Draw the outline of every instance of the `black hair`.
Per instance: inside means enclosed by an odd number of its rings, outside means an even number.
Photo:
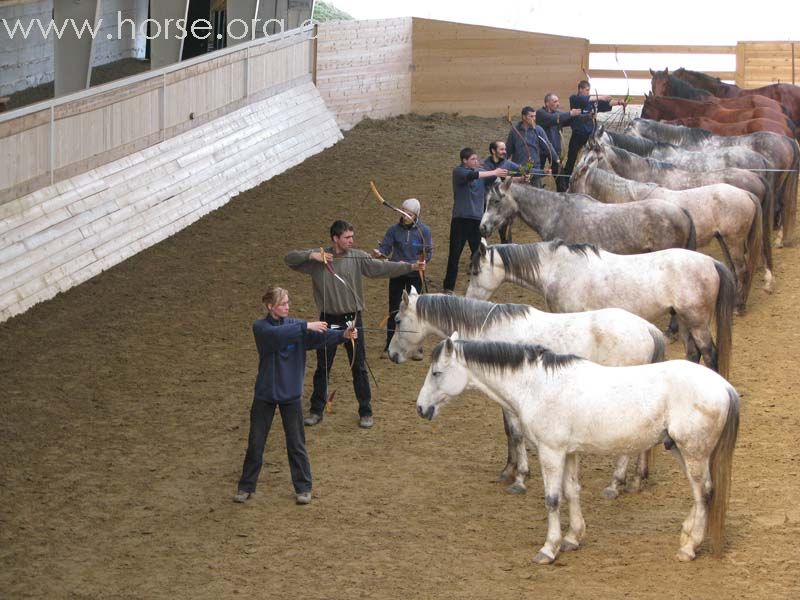
[[[464,147],[460,152],[460,158],[462,162],[465,160],[469,159],[471,156],[476,154],[476,152],[470,147]]]
[[[528,114],[533,113],[534,113],[535,116],[535,109],[530,106],[526,106],[521,109],[521,115],[524,116]]]
[[[352,224],[346,221],[342,220],[337,220],[330,226],[330,235],[331,239],[336,236],[337,237],[341,236],[345,232],[350,231],[354,231],[354,228]]]

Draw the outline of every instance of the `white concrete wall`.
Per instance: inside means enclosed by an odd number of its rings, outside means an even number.
[[[365,117],[379,119],[411,112],[412,76],[412,18],[405,17],[393,19],[325,22],[319,25],[317,43],[316,83],[327,105],[334,113],[342,130],[350,129]]]
[[[307,78],[304,82],[161,143],[4,204],[0,204],[0,322],[85,281],[138,252],[166,238],[228,202],[231,197],[285,171],[337,142],[342,137],[332,113],[327,109],[317,89]]]
[[[35,24],[27,38],[18,33],[13,38],[9,36],[2,22],[4,18],[10,28],[19,20],[22,26],[26,29],[33,19],[38,19],[44,24],[48,23],[52,17],[53,4],[52,0],[45,0],[38,2],[0,7],[0,96],[8,94],[54,80],[54,48],[53,39],[45,39]]]
[[[125,58],[144,58],[145,50],[145,40],[143,35],[139,35],[140,26],[147,17],[147,0],[101,0],[100,11],[100,17],[102,21],[102,27],[99,35],[96,39],[92,66],[99,66]],[[135,39],[130,38],[130,25],[126,24],[122,29],[123,39],[118,39],[118,19],[131,19],[137,24]],[[111,40],[107,39],[109,35],[113,36]]]
[[[0,96],[52,81],[54,77],[54,49],[53,36],[45,40],[38,27],[34,25],[27,39],[18,33],[11,39],[1,21],[0,22]],[[117,36],[118,11],[122,13],[122,18],[130,18],[141,24],[147,17],[147,0],[101,0],[100,15],[103,20],[103,27],[95,42],[93,67],[126,58],[144,58],[145,40],[142,35],[131,41],[127,35],[121,41]],[[19,19],[23,27],[27,28],[32,19],[39,19],[45,28],[52,18],[53,0],[42,1],[9,6],[0,6],[0,19],[6,19],[10,27]],[[113,39],[108,39],[109,33]],[[124,29],[128,34],[129,28]]]

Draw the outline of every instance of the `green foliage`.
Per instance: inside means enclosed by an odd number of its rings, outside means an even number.
[[[313,19],[316,22],[321,22],[339,20],[355,20],[352,16],[330,4],[321,0],[317,0],[314,8]]]

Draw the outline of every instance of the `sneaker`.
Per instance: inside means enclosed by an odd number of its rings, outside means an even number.
[[[305,426],[313,426],[319,424],[323,420],[323,416],[314,412],[310,412],[308,416],[304,420]]]
[[[236,503],[244,503],[248,500],[254,496],[254,493],[248,492],[242,490],[238,490],[236,494],[234,495],[233,500]]]
[[[373,416],[369,415],[370,416],[363,416],[360,418],[359,427],[366,429],[372,428],[374,424]]]
[[[296,494],[296,505],[306,505],[310,503],[311,499],[311,491],[304,492]]]

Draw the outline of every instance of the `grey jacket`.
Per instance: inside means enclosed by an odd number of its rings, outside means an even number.
[[[344,280],[345,284],[328,271],[323,263],[311,260],[308,256],[319,249],[289,251],[284,260],[287,266],[297,271],[311,275],[315,303],[321,313],[340,315],[355,313],[364,309],[362,276],[373,278],[393,278],[412,272],[412,264],[379,260],[372,257],[364,251],[353,249],[334,257],[331,265],[335,273]],[[326,252],[334,253],[332,248],[325,248]]]

